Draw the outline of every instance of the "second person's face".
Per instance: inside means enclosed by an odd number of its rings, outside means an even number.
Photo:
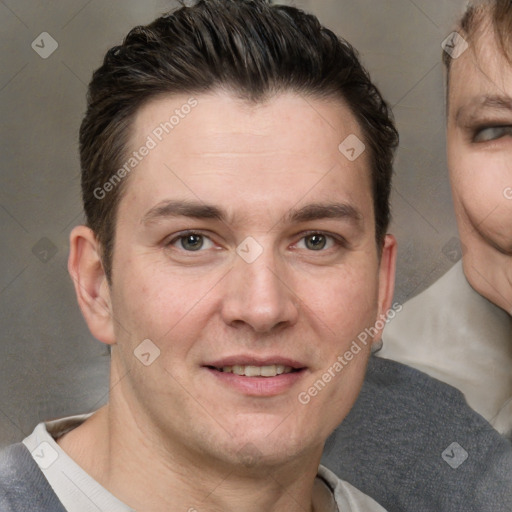
[[[512,255],[512,67],[498,46],[491,26],[484,25],[481,34],[474,38],[469,47],[459,58],[453,61],[450,74],[447,134],[448,158],[455,208],[461,240],[467,250],[463,259],[466,272],[483,273],[483,250],[491,248],[501,254]]]

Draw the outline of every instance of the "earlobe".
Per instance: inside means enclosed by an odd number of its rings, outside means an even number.
[[[376,342],[380,341],[384,327],[386,323],[386,319],[392,303],[395,283],[395,275],[397,251],[397,241],[393,235],[387,234],[385,237],[381,256],[379,272],[378,316],[376,322],[375,328],[377,332],[374,337],[373,341]]]
[[[68,262],[68,270],[73,281],[78,302],[85,320],[93,336],[104,343],[111,344],[115,343],[110,288],[102,265],[100,246],[93,231],[85,226],[77,226],[72,231],[70,237],[70,252]]]

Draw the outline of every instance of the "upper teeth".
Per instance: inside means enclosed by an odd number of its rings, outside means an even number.
[[[258,376],[269,377],[273,377],[277,375],[285,373],[289,373],[293,371],[292,367],[281,365],[276,365],[256,366],[248,365],[244,366],[238,365],[234,365],[232,366],[225,366],[221,368],[222,372],[233,373],[242,376],[253,377]]]

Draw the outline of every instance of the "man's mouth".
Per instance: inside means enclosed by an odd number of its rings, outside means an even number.
[[[250,354],[238,354],[220,358],[206,362],[203,366],[215,379],[220,385],[247,396],[258,397],[271,397],[287,393],[308,372],[308,367],[299,361],[276,354],[269,354],[265,356]]]
[[[253,377],[275,377],[278,375],[300,371],[300,369],[278,364],[271,364],[269,365],[260,366],[250,365],[238,365],[218,367],[210,366],[208,367],[223,373],[232,373],[240,376]]]

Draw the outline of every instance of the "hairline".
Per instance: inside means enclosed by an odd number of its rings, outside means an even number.
[[[469,49],[476,55],[475,50],[483,35],[490,29],[492,30],[494,47],[498,49],[501,56],[504,57],[512,66],[512,48],[509,52],[504,45],[503,39],[498,31],[493,17],[495,12],[493,6],[488,2],[482,1],[468,8],[472,9],[471,18],[471,22],[474,28],[471,32],[466,31],[462,26],[465,17],[468,13],[468,10],[459,21],[455,30],[457,32],[469,42]],[[445,99],[446,103],[446,116],[448,116],[449,109],[450,79],[454,59],[443,50],[443,62],[446,75],[445,85],[446,89]]]

